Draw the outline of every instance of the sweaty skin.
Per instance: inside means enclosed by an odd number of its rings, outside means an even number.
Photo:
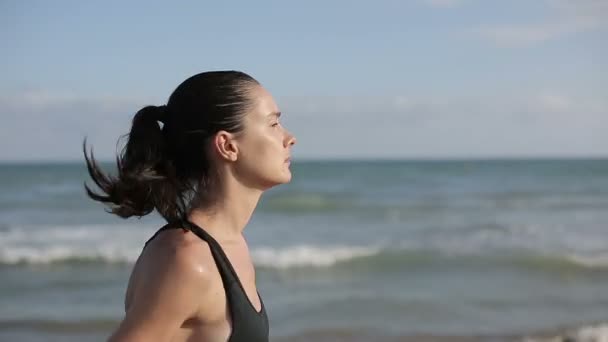
[[[208,243],[203,241],[192,232],[181,229],[169,229],[159,233],[143,250],[135,264],[129,280],[125,300],[125,318],[109,338],[109,342],[144,342],[155,341],[178,342],[226,342],[230,337],[232,326],[231,316],[223,283]],[[254,101],[244,120],[245,130],[237,134],[220,131],[215,135],[210,148],[211,157],[221,176],[219,193],[212,207],[194,210],[189,216],[189,220],[204,228],[221,246],[237,275],[252,306],[259,312],[262,306],[255,284],[255,271],[243,231],[264,191],[276,185],[287,183],[292,179],[289,164],[290,149],[296,140],[279,122],[280,112],[271,95],[260,85],[250,91]]]

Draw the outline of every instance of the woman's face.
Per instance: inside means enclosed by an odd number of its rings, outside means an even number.
[[[291,146],[295,144],[296,139],[280,122],[280,111],[271,94],[261,86],[254,86],[250,91],[250,95],[253,100],[250,110],[244,117],[244,129],[236,139],[238,150],[238,156],[235,166],[236,175],[248,185],[258,187],[264,190],[276,185],[286,183],[291,180],[290,161]]]

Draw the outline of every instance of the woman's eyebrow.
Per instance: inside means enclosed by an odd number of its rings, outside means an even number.
[[[272,112],[267,115],[268,116],[276,116],[277,118],[281,116],[282,113],[280,111],[278,112]]]

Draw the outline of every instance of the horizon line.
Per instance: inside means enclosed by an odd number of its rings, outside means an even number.
[[[356,156],[313,157],[308,157],[292,158],[292,162],[391,162],[414,161],[426,162],[424,161],[533,161],[549,161],[553,160],[557,161],[564,160],[608,160],[608,154],[604,155],[519,155],[502,155],[466,156],[429,156],[425,157],[419,156],[384,157]],[[33,164],[69,164],[84,163],[84,158],[80,159],[44,159],[0,160],[0,165]],[[102,164],[115,163],[115,159],[105,159],[96,159],[97,162]]]

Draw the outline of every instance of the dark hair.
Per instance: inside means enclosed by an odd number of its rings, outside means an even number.
[[[247,74],[237,71],[213,71],[197,74],[187,79],[176,88],[169,98],[167,105],[144,107],[135,114],[126,144],[116,159],[118,174],[113,176],[104,173],[95,160],[92,151],[87,156],[86,138],[83,143],[83,151],[89,175],[103,193],[95,193],[85,182],[84,186],[89,197],[108,205],[108,211],[123,218],[146,215],[155,210],[169,222],[184,220],[189,212],[197,206],[206,205],[211,198],[218,179],[207,153],[208,139],[221,130],[236,133],[243,130],[243,118],[252,102],[249,91],[258,82]],[[163,123],[162,129],[158,122]]]

